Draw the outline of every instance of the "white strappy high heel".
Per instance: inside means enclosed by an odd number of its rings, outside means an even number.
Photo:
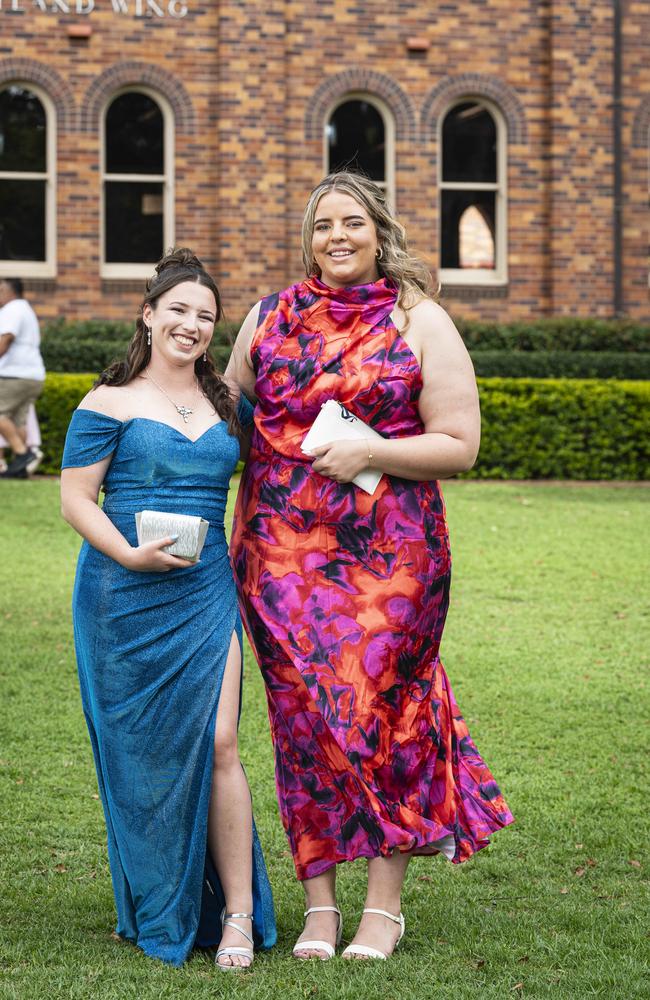
[[[234,922],[235,919],[253,919],[252,913],[227,913],[224,906],[221,915],[221,920],[222,930],[228,926],[238,931],[250,944],[250,948],[246,947],[227,946],[218,950],[215,957],[215,964],[223,971],[246,971],[250,969],[254,960],[253,939],[244,929]],[[219,962],[220,956],[241,956],[251,959],[247,965],[224,965]]]
[[[367,958],[383,960],[387,960],[388,956],[384,952],[366,945],[356,944],[351,944],[345,948],[342,954],[343,958],[352,955],[357,955]],[[397,916],[381,909],[371,908],[364,908],[363,913],[370,913],[382,915],[400,926],[400,933],[394,947],[397,948],[404,935],[405,929],[405,921],[402,912]]]
[[[297,953],[301,951],[312,950],[324,952],[326,957],[319,960],[325,961],[334,957],[335,953],[335,949],[329,942],[322,940],[298,941],[293,949],[294,956],[298,957]],[[336,935],[336,948],[340,943],[343,923],[340,911],[336,906],[330,905],[314,906],[303,912],[305,918],[312,913],[317,912],[335,912],[338,917],[338,925]]]

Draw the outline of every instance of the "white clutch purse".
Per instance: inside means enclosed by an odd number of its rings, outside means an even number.
[[[199,560],[210,522],[198,516],[144,510],[135,514],[136,529],[138,544],[142,544],[169,536],[178,535],[177,541],[165,547],[164,551],[176,556],[195,562]]]
[[[367,442],[382,439],[381,435],[358,417],[351,413],[337,400],[328,400],[322,405],[319,413],[302,443],[301,450],[306,454],[313,454],[312,449],[340,440],[363,440]],[[358,487],[372,496],[383,474],[379,470],[364,469],[352,480]]]

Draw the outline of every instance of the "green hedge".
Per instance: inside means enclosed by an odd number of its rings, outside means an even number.
[[[476,350],[507,351],[532,351],[639,352],[650,352],[650,327],[630,320],[603,320],[591,318],[554,317],[501,324],[471,320],[455,319],[456,324],[468,348],[472,353]]]
[[[103,321],[67,322],[62,319],[44,324],[41,348],[46,370],[54,372],[101,372],[115,360],[123,358],[134,331],[134,324]],[[223,368],[227,362],[239,324],[223,321],[217,325],[211,351],[218,366]]]
[[[477,375],[485,377],[586,378],[650,379],[650,328],[626,321],[588,320],[562,318],[505,324],[458,321],[458,326],[470,351]],[[123,357],[133,331],[133,324],[103,321],[71,322],[58,320],[44,325],[42,351],[47,371],[59,372],[100,372],[116,359]],[[211,349],[218,367],[224,370],[239,324],[225,321],[217,325]]]
[[[47,373],[43,391],[37,403],[37,410],[41,431],[44,460],[39,471],[58,474],[67,428],[73,411],[92,386],[96,376],[91,374],[69,374]]]
[[[472,349],[471,354],[476,374],[481,377],[538,378],[567,378],[571,379],[610,378],[633,380],[650,380],[650,352],[629,353],[606,351],[492,351]]]
[[[581,378],[609,378],[643,380],[650,380],[650,353],[596,352],[569,352],[486,351],[472,350],[471,355],[477,376],[486,377]],[[75,342],[62,342],[53,350],[47,346],[43,352],[47,371],[72,373],[105,370],[114,360],[124,357],[128,340],[123,343],[82,340]],[[219,369],[224,371],[231,349],[231,345],[212,342],[211,353]]]
[[[479,379],[483,427],[481,450],[477,464],[468,475],[475,478],[642,479],[650,479],[650,383],[588,380],[491,379]],[[45,456],[42,472],[58,473],[66,430],[72,412],[93,383],[94,375],[49,373],[38,406]]]
[[[534,478],[630,480],[650,479],[650,383],[588,380],[479,379],[483,430],[480,454],[476,465],[468,475],[477,478]]]
[[[54,345],[48,340],[43,340],[42,353],[47,371],[65,373],[82,373],[92,371],[99,373],[105,369],[114,361],[125,357],[129,338],[122,342],[109,340],[104,342],[85,339],[74,342],[63,341]],[[229,344],[217,344],[213,342],[210,351],[219,369],[224,370],[232,348]]]
[[[99,339],[123,343],[128,342],[135,329],[135,323],[112,320],[106,320],[68,321],[62,318],[45,321],[42,326],[42,334],[44,339],[55,338],[56,342]],[[215,327],[215,334],[218,339],[224,342],[233,342],[241,323],[222,319]]]
[[[123,344],[128,342],[135,329],[135,324],[131,323],[107,320],[69,321],[59,318],[55,320],[43,321],[41,332],[44,343],[49,344],[68,342],[74,343],[85,340],[99,340],[107,342]]]

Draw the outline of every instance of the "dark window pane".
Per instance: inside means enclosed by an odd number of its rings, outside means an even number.
[[[0,180],[0,259],[8,260],[41,261],[46,260],[45,193],[45,181]]]
[[[485,108],[470,102],[458,105],[449,111],[444,120],[442,135],[443,149],[443,181],[455,182],[497,182],[497,135],[496,124],[491,114]]]
[[[494,191],[475,191],[443,190],[441,202],[441,267],[446,268],[457,268],[470,269],[479,267],[492,269],[496,268],[496,259],[495,248],[496,244],[495,223],[496,195]]]
[[[111,173],[139,173],[160,174],[164,173],[163,139],[164,135],[163,115],[158,105],[144,93],[130,92],[116,98],[108,108],[106,120],[106,172]]]
[[[17,86],[11,86],[0,92],[0,171],[46,171],[46,115],[41,101],[30,91]]]
[[[339,106],[332,115],[327,127],[330,171],[346,168],[359,170],[372,179],[381,182],[385,182],[385,130],[383,118],[376,108],[368,102],[359,100],[351,100]]]
[[[161,258],[163,250],[163,184],[157,183],[107,182],[105,186],[105,262],[154,263]]]

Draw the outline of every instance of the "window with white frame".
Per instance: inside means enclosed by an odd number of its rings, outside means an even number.
[[[159,260],[165,249],[174,243],[174,200],[173,167],[174,143],[173,113],[164,98],[144,88],[124,90],[112,97],[105,110],[103,130],[102,211],[102,276],[110,278],[137,278],[150,276],[153,264]]]
[[[444,284],[505,284],[507,280],[506,186],[506,126],[500,111],[491,103],[481,98],[467,98],[451,106],[442,119],[440,134],[440,262],[439,279]]]
[[[386,105],[373,95],[362,93],[352,93],[347,95],[335,105],[327,116],[325,125],[324,162],[325,173],[345,169],[359,171],[377,183],[386,193],[389,203],[394,207],[394,138],[395,128],[392,114]]]
[[[56,115],[53,103],[44,91],[30,83],[18,81],[0,85],[0,276],[51,277],[56,274],[56,235],[55,231],[56,209],[55,179]]]

